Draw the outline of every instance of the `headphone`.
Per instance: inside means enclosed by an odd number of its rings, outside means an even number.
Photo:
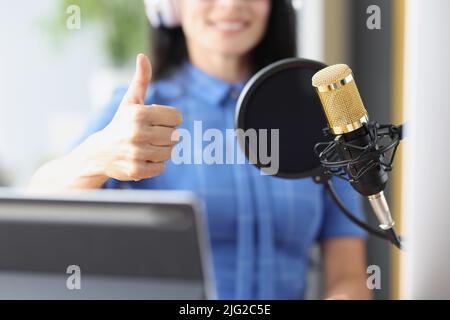
[[[147,15],[152,26],[156,28],[164,27],[167,28],[176,28],[180,26],[181,22],[179,10],[179,0],[144,0]]]

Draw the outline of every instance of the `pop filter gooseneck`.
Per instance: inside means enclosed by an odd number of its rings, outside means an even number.
[[[341,210],[352,222],[373,235],[386,240],[391,240],[387,235],[361,221],[352,214],[339,199],[335,191],[331,180],[314,150],[317,144],[330,142],[330,136],[325,135],[323,129],[327,127],[327,121],[320,100],[311,84],[312,76],[327,66],[320,62],[297,58],[292,58],[277,62],[263,69],[254,76],[245,87],[238,101],[236,112],[236,128],[244,131],[253,130],[257,132],[261,130],[279,130],[279,170],[275,177],[291,179],[311,178],[318,183],[323,184]],[[248,159],[256,166],[263,171],[267,168],[259,157],[260,140],[255,144],[250,144],[246,137],[238,135],[239,144]],[[266,139],[267,146],[264,150],[271,150],[270,139]],[[256,156],[256,161],[251,160]]]

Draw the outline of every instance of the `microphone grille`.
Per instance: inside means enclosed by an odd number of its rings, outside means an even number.
[[[312,78],[314,87],[320,87],[327,86],[334,83],[337,83],[351,75],[352,75],[352,71],[348,65],[342,64],[338,64],[336,65],[330,66],[316,73]]]
[[[362,127],[364,123],[368,122],[368,114],[365,108],[357,87],[354,80],[352,71],[346,64],[339,64],[325,68],[314,75],[312,79],[313,86],[316,88],[324,109],[331,131],[336,135],[352,132]]]

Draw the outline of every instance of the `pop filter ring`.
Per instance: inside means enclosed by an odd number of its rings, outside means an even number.
[[[274,63],[264,68],[254,75],[248,82],[239,98],[235,115],[235,125],[237,129],[248,130],[246,126],[244,114],[247,112],[249,99],[252,99],[255,93],[264,82],[269,78],[282,71],[298,67],[299,68],[305,68],[317,71],[327,67],[327,65],[317,61],[299,58],[289,58]],[[309,178],[322,175],[325,169],[319,165],[317,168],[305,172],[295,173],[284,172],[280,170],[276,175],[278,177],[288,179],[296,179]],[[238,134],[238,142],[241,148],[244,152],[247,159],[251,159],[250,154],[249,143]],[[252,163],[264,172],[265,166],[259,163]]]

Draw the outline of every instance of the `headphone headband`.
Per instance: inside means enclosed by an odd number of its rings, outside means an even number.
[[[156,28],[162,27],[171,28],[175,28],[180,26],[181,24],[179,11],[178,0],[144,0],[147,15],[152,26]]]

